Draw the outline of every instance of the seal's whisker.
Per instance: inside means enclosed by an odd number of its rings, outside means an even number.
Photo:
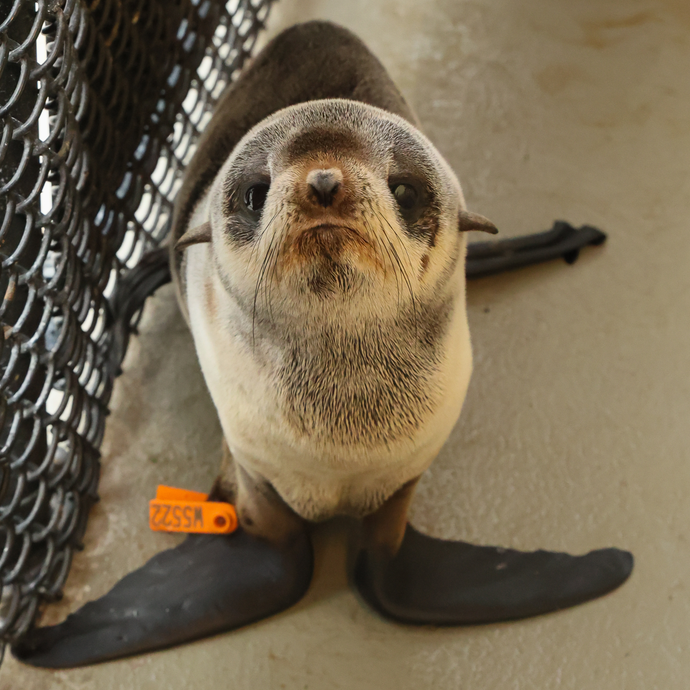
[[[368,240],[369,244],[373,249],[377,257],[376,257],[383,267],[384,279],[387,277],[387,267],[384,255],[384,250],[379,239],[373,231],[371,226],[368,221],[366,210],[364,208],[361,215],[362,223],[366,229],[370,239]]]
[[[269,261],[267,269],[268,277],[264,279],[264,288],[268,287],[269,293],[268,298],[270,303],[271,278],[276,274],[279,258],[283,248],[283,243],[289,223],[282,226],[276,233],[274,241],[269,249],[268,256],[268,261]]]
[[[388,274],[388,268],[384,253],[385,250],[380,240],[368,222],[366,205],[361,210],[362,222],[367,231],[368,236],[367,241],[369,245],[373,249],[377,259],[382,266],[384,275],[384,282]],[[365,188],[365,192],[369,191]]]
[[[398,270],[389,246],[391,243],[384,227],[381,228],[385,239],[385,243],[380,241],[378,238],[376,240],[388,257],[392,268],[396,283],[397,299],[397,310],[399,313],[402,299],[401,286],[398,276]],[[376,219],[376,213],[372,206],[371,202],[369,202],[369,207],[372,213],[372,217]],[[372,236],[376,237],[376,233],[371,232]]]
[[[396,265],[391,253],[389,246],[391,243],[390,239],[384,227],[383,228],[379,222],[379,226],[384,236],[385,242],[381,241],[376,232],[371,229],[371,226],[367,226],[373,238],[374,237],[377,244],[386,254],[389,260],[397,282],[398,278],[397,274]],[[373,207],[372,201],[367,201],[368,207],[371,213],[370,218],[379,221],[376,211]]]
[[[380,229],[384,236],[386,243],[387,252],[396,277],[396,282],[398,293],[398,297],[397,312],[400,313],[403,300],[403,289],[404,273],[403,268],[399,259],[395,253],[395,249],[386,229],[381,223],[377,213],[376,216]]]
[[[245,277],[247,272],[253,263],[254,258],[258,250],[261,240],[268,231],[273,223],[282,210],[283,206],[282,203],[276,212],[266,225],[261,231],[259,235],[257,236],[252,248],[249,259],[245,268]]]
[[[413,275],[415,272],[415,267],[408,250],[404,243],[401,243],[401,247],[404,249],[408,263],[410,271]],[[392,231],[395,233],[395,230],[388,219],[381,213],[381,217]]]
[[[263,259],[255,287],[252,312],[252,345],[255,346],[255,333],[256,319],[257,303],[260,290],[265,278],[266,272],[268,268],[270,256],[274,245],[277,242],[279,235],[275,234],[270,239],[267,251]]]
[[[404,280],[404,270],[392,240],[382,221],[383,219],[382,214],[370,204],[371,211],[379,226],[379,228],[384,237],[386,250],[397,279],[399,273]]]
[[[396,248],[388,238],[388,241],[394,257],[399,267],[401,275],[407,287],[410,297],[412,309],[415,338],[415,343],[418,343],[418,334],[417,327],[418,323],[417,314],[417,306],[411,282],[407,274],[404,269]],[[375,212],[380,221],[384,221],[395,234],[395,231],[383,214]],[[408,253],[408,262],[411,268],[413,267]],[[389,237],[382,225],[382,230],[387,238]]]
[[[265,282],[268,286],[268,293],[266,297],[268,311],[271,321],[275,321],[272,308],[272,295],[276,280],[279,257],[283,249],[284,241],[286,235],[288,224],[284,224],[278,234],[278,240],[275,244],[274,248],[271,253],[270,265],[268,278]]]

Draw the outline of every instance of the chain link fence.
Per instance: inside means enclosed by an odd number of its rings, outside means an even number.
[[[17,641],[34,622],[40,605],[58,599],[70,568],[73,551],[80,548],[90,506],[97,498],[100,447],[114,378],[109,359],[114,339],[111,300],[122,274],[165,238],[172,214],[172,203],[183,172],[218,97],[251,52],[272,0],[0,0],[0,300],[0,661],[6,644]]]

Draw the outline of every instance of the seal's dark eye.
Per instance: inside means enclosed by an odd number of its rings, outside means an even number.
[[[418,194],[416,190],[412,185],[402,183],[391,185],[391,191],[398,205],[404,210],[409,210],[413,208],[417,202]]]
[[[269,189],[269,184],[260,183],[249,187],[245,193],[244,200],[245,204],[250,211],[257,212],[261,211],[265,203]]]

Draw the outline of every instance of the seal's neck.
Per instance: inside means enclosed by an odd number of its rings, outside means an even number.
[[[429,414],[434,412],[439,396],[437,375],[446,345],[445,337],[452,313],[452,302],[447,302],[414,315],[405,314],[393,322],[372,321],[355,330],[332,324],[318,332],[292,333],[282,341],[279,363],[273,372],[282,397],[285,416],[298,433],[329,444],[378,446],[413,437]]]

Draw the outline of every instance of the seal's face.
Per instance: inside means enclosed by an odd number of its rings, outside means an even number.
[[[314,101],[280,111],[260,124],[240,142],[213,184],[210,213],[216,267],[227,290],[257,318],[281,319],[281,315],[340,316],[385,315],[415,308],[447,282],[464,255],[465,241],[458,229],[458,216],[464,205],[457,179],[428,140],[404,120],[375,108],[351,101]]]

